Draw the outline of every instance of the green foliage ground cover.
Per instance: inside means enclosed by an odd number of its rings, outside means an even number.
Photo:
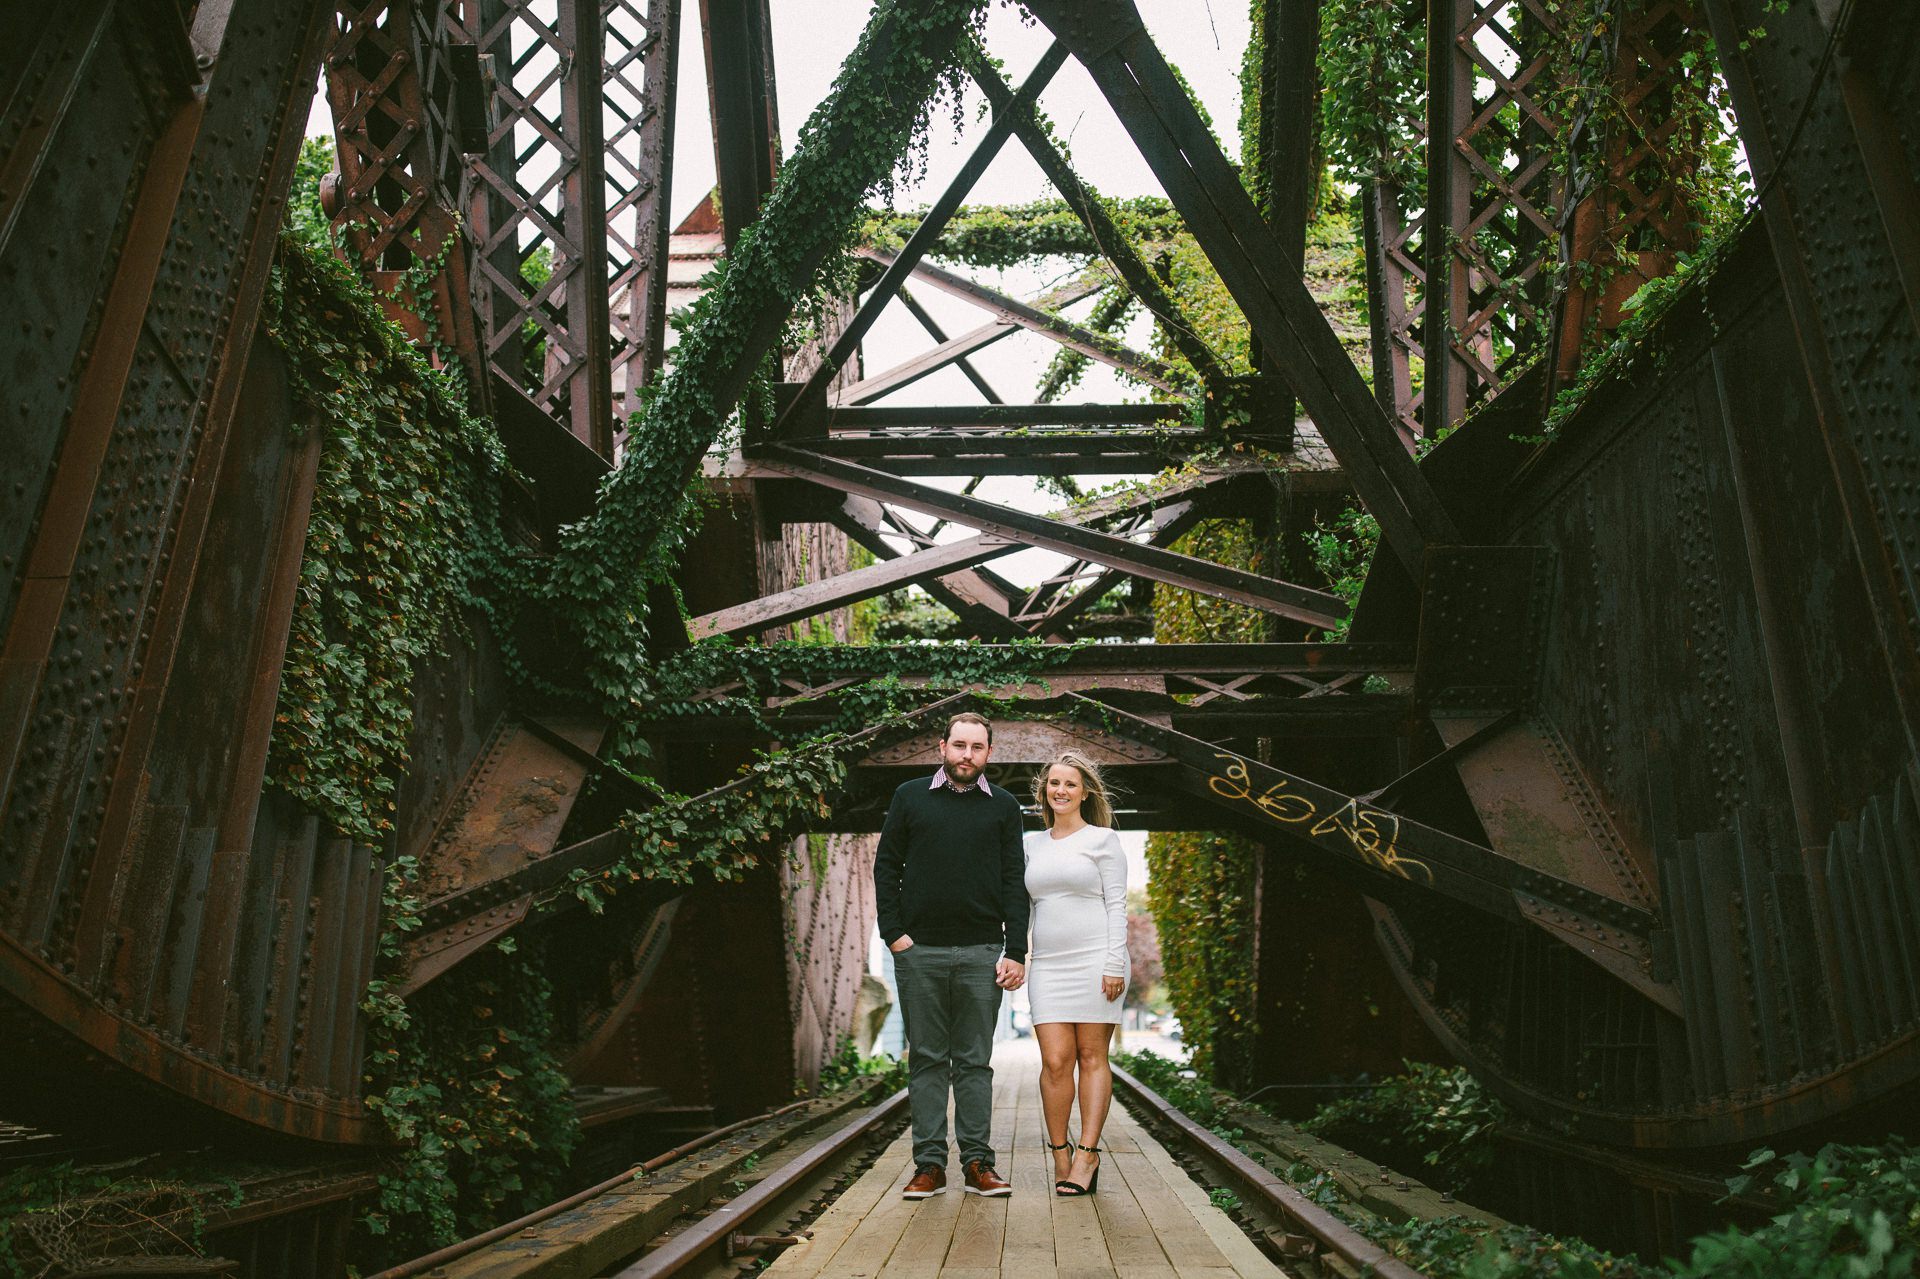
[[[1384,1164],[1414,1172],[1428,1182],[1471,1200],[1484,1195],[1494,1158],[1494,1129],[1506,1116],[1505,1108],[1464,1068],[1409,1062],[1406,1074],[1389,1077],[1364,1090],[1322,1106],[1302,1127],[1308,1132],[1350,1148]]]
[[[1286,1166],[1232,1125],[1221,1094],[1176,1062],[1144,1052],[1116,1054],[1116,1062],[1179,1109],[1262,1163],[1408,1264],[1435,1279],[1900,1279],[1920,1271],[1920,1152],[1899,1136],[1877,1146],[1829,1144],[1813,1155],[1757,1150],[1727,1183],[1728,1195],[1764,1196],[1777,1208],[1767,1220],[1748,1229],[1732,1228],[1695,1237],[1682,1255],[1652,1263],[1515,1223],[1493,1227],[1482,1219],[1461,1215],[1425,1220],[1386,1220],[1348,1200],[1331,1175],[1301,1163]],[[1492,1127],[1503,1120],[1502,1109],[1462,1070],[1419,1064],[1379,1089],[1322,1107],[1305,1129],[1394,1168],[1418,1172],[1423,1166],[1448,1174],[1478,1177],[1492,1165]]]
[[[906,1059],[884,1054],[867,1055],[860,1052],[852,1036],[843,1034],[838,1038],[835,1055],[822,1067],[817,1092],[823,1096],[869,1079],[879,1080],[882,1095],[892,1094],[907,1086],[908,1066]]]

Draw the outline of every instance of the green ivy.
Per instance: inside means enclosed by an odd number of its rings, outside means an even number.
[[[1147,838],[1148,900],[1159,934],[1180,939],[1162,950],[1169,997],[1191,1052],[1191,1064],[1201,1077],[1232,1087],[1249,1080],[1257,1012],[1253,921],[1259,846],[1245,837],[1205,832],[1155,832]]]
[[[1463,1068],[1408,1062],[1406,1074],[1391,1077],[1354,1096],[1341,1098],[1322,1106],[1302,1128],[1390,1166],[1405,1168],[1423,1165],[1430,1170],[1425,1179],[1470,1200],[1486,1189],[1484,1179],[1493,1165],[1495,1127],[1506,1118],[1505,1108]]]
[[[880,1079],[884,1093],[894,1093],[907,1086],[908,1068],[906,1060],[885,1054],[861,1055],[852,1035],[843,1034],[838,1037],[835,1055],[822,1067],[817,1093],[826,1095],[869,1079]]]
[[[1101,251],[1078,216],[1064,200],[1053,198],[1012,205],[964,206],[956,212],[930,250],[930,256],[978,268],[1005,268],[1045,257],[1095,258]],[[1161,244],[1184,232],[1184,221],[1163,197],[1136,197],[1105,200],[1106,207],[1122,231],[1135,243]],[[870,211],[858,233],[863,242],[883,249],[898,250],[918,226],[925,210],[914,212]]]
[[[1687,1279],[1740,1275],[1744,1279],[1868,1279],[1912,1276],[1920,1266],[1920,1154],[1904,1138],[1890,1137],[1883,1146],[1827,1145],[1811,1156],[1799,1152],[1781,1156],[1767,1148],[1752,1154],[1741,1175],[1728,1182],[1730,1193],[1760,1192],[1778,1200],[1781,1211],[1752,1231],[1730,1230],[1695,1238],[1689,1259],[1674,1269]]]
[[[1668,357],[1667,334],[1662,321],[1684,300],[1701,295],[1751,224],[1755,214],[1751,213],[1721,227],[1695,252],[1678,254],[1675,270],[1640,287],[1625,304],[1626,317],[1616,329],[1588,351],[1575,381],[1558,392],[1535,443],[1553,438],[1598,389],[1623,379],[1632,371],[1657,372]]]
[[[466,411],[460,372],[435,369],[386,317],[351,268],[311,241],[288,238],[277,253],[263,313],[264,326],[287,357],[290,391],[321,440],[320,460],[270,749],[268,778],[346,834],[376,845],[390,828],[395,784],[404,769],[413,716],[413,679],[417,666],[463,629],[466,608],[483,608],[510,553],[500,532],[499,491],[508,467],[492,425]]]
[[[1410,195],[1416,205],[1425,203],[1424,124],[1426,109],[1426,6],[1423,0],[1322,0],[1319,45],[1321,137],[1330,168],[1338,181],[1358,187],[1380,182]]]
[[[1150,1051],[1116,1053],[1115,1062],[1175,1107],[1198,1122],[1212,1126],[1219,1108],[1214,1089],[1198,1077],[1199,1072]]]
[[[552,1050],[551,987],[538,968],[509,941],[472,958],[407,1001],[377,981],[362,1007],[369,1019],[370,1041],[365,1080],[367,1108],[381,1120],[398,1149],[380,1174],[378,1198],[363,1220],[375,1264],[386,1264],[451,1242],[555,1198],[579,1131],[565,1075]]]
[[[706,280],[707,292],[691,307],[668,370],[648,387],[630,432],[630,453],[604,484],[592,515],[568,530],[550,572],[538,580],[538,607],[563,618],[589,686],[616,715],[628,706],[645,676],[643,637],[649,590],[667,582],[699,516],[687,485],[701,457],[739,417],[714,398],[713,389],[734,379],[743,353],[771,350],[770,319],[818,319],[828,295],[851,271],[848,253],[862,226],[867,198],[904,164],[924,163],[927,115],[943,92],[958,111],[962,54],[976,40],[987,0],[882,0],[826,98],[810,117],[758,217]],[[763,393],[749,397],[748,414],[769,412]],[[890,44],[877,44],[883,29],[891,32]]]
[[[1329,524],[1316,518],[1313,531],[1307,538],[1310,559],[1326,581],[1328,590],[1345,601],[1351,610],[1357,603],[1379,542],[1380,531],[1377,518],[1355,507],[1349,507]],[[1353,619],[1349,613],[1325,637],[1332,642],[1344,641],[1348,636]]]

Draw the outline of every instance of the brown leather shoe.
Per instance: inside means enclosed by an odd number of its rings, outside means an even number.
[[[966,1193],[997,1197],[1010,1195],[1013,1189],[1010,1183],[1000,1177],[990,1163],[981,1160],[967,1162],[964,1168]]]
[[[944,1167],[932,1164],[922,1164],[917,1167],[914,1175],[903,1188],[902,1199],[923,1199],[945,1193],[947,1187]]]

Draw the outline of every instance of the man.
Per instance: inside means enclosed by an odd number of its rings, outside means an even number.
[[[951,1091],[966,1192],[992,1196],[1010,1195],[1012,1186],[994,1170],[991,1140],[992,1092],[991,1049],[1003,990],[1017,989],[1024,980],[1029,904],[1024,884],[1021,809],[1011,793],[990,786],[983,771],[991,752],[991,726],[970,711],[951,718],[939,747],[943,764],[930,780],[916,779],[899,786],[889,804],[874,865],[879,934],[892,951],[909,1048],[909,1088],[916,1169],[902,1196],[920,1200],[946,1191],[948,1095]]]

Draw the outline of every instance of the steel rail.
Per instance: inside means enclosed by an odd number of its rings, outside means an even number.
[[[1114,1079],[1128,1092],[1131,1100],[1152,1113],[1151,1118],[1173,1129],[1200,1151],[1201,1156],[1235,1182],[1240,1189],[1298,1226],[1331,1253],[1375,1279],[1431,1279],[1424,1273],[1389,1255],[1384,1249],[1241,1151],[1220,1139],[1116,1064],[1111,1068]]]
[[[805,1099],[712,1130],[603,1181],[502,1225],[372,1275],[368,1279],[406,1279],[459,1259],[633,1181],[637,1175],[654,1171],[744,1129],[776,1118],[811,1104],[814,1099]]]
[[[868,1114],[840,1128],[771,1173],[746,1192],[696,1222],[630,1266],[617,1272],[614,1279],[660,1279],[677,1273],[716,1250],[724,1249],[730,1237],[757,1213],[763,1211],[829,1163],[843,1156],[847,1149],[898,1115],[907,1105],[908,1092],[904,1088],[873,1108]]]

